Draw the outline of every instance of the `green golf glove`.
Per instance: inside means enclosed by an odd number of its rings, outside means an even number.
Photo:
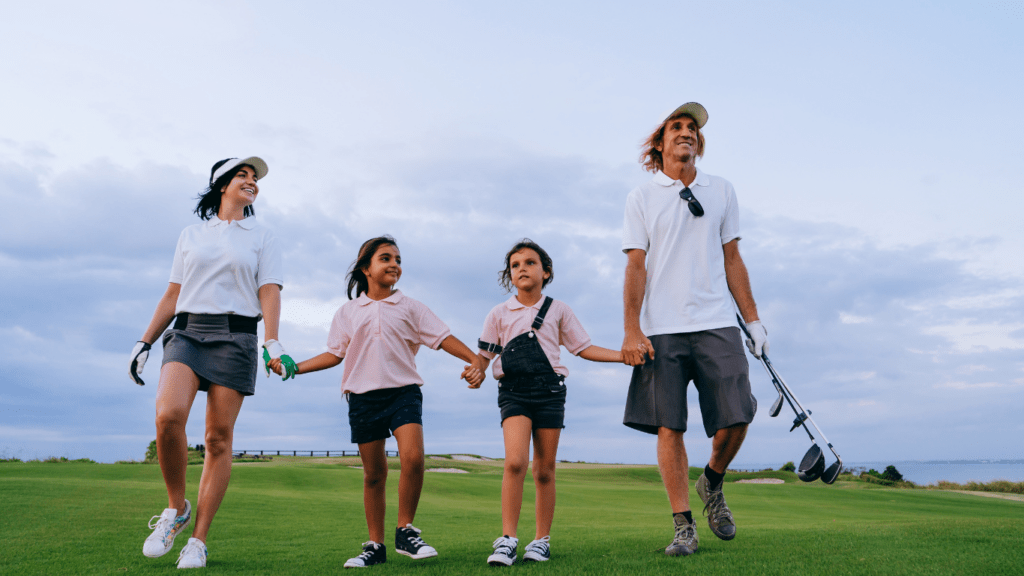
[[[284,374],[282,377],[282,381],[295,377],[297,373],[297,367],[295,362],[286,352],[281,344],[276,340],[271,340],[263,343],[263,356],[266,374],[269,378],[271,372],[270,363],[273,359],[280,359]]]

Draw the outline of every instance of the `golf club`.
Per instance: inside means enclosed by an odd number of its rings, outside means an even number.
[[[780,375],[775,370],[766,354],[762,352],[760,360],[770,377],[778,393],[779,397],[771,407],[770,416],[774,417],[778,415],[785,399],[796,415],[790,432],[801,426],[805,429],[813,444],[804,456],[797,470],[798,477],[805,482],[811,482],[819,478],[827,484],[833,484],[842,469],[842,461],[840,456],[811,417],[811,411],[804,408]],[[808,420],[836,458],[836,462],[826,469],[824,455],[814,436],[807,425]],[[753,339],[741,317],[737,314],[739,325],[747,338]]]

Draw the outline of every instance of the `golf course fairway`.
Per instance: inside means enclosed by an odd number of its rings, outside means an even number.
[[[700,540],[699,551],[691,557],[669,558],[662,551],[672,538],[672,520],[657,469],[652,466],[561,465],[557,473],[558,500],[551,538],[552,561],[494,569],[484,563],[500,530],[501,461],[469,462],[430,458],[416,523],[425,541],[439,550],[436,558],[415,561],[394,553],[393,540],[388,542],[388,563],[366,569],[373,574],[493,574],[503,571],[536,574],[773,574],[796,576],[844,574],[1024,574],[1024,502],[929,490],[893,489],[860,482],[801,483],[790,473],[728,474],[724,491],[738,527],[735,541],[718,541],[708,528],[692,485],[697,469],[691,475],[691,497]],[[158,465],[0,462],[0,574],[176,574],[175,562],[193,527],[188,527],[168,554],[155,560],[142,556],[142,544],[149,532],[146,523],[166,506],[166,494]],[[272,462],[235,464],[230,487],[210,531],[207,574],[332,574],[342,571],[342,563],[360,552],[360,544],[368,539],[362,503],[362,474],[356,458],[319,459],[275,457]],[[533,485],[528,475],[519,532],[520,550],[533,538]],[[398,473],[395,461],[388,479],[388,526],[395,525]],[[194,504],[202,466],[189,466],[187,496]],[[737,484],[734,479],[761,475],[786,479],[785,484]],[[468,473],[428,472],[432,468],[462,469]]]

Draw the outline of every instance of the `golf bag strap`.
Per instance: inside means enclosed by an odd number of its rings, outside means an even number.
[[[541,327],[544,321],[546,315],[553,301],[551,297],[547,296],[532,324],[532,329],[537,330]]]

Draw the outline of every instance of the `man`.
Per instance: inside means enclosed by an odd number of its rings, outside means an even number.
[[[734,299],[754,339],[746,343],[756,357],[768,351],[767,333],[759,321],[744,262],[739,253],[738,207],[734,189],[727,180],[701,172],[694,163],[704,152],[703,128],[709,116],[703,106],[691,101],[674,110],[647,139],[640,159],[646,169],[655,173],[653,180],[632,190],[627,198],[622,249],[627,255],[624,290],[625,334],[622,351],[625,362],[634,367],[623,424],[658,436],[658,464],[673,512],[675,536],[665,553],[675,556],[691,554],[697,550],[698,539],[689,505],[688,460],[683,439],[687,418],[686,388],[692,379],[697,389],[705,431],[713,440],[711,457],[696,485],[712,533],[724,540],[735,538],[736,528],[722,491],[724,472],[739,450],[756,409],[756,400],[751,396],[747,364],[733,306]]]

